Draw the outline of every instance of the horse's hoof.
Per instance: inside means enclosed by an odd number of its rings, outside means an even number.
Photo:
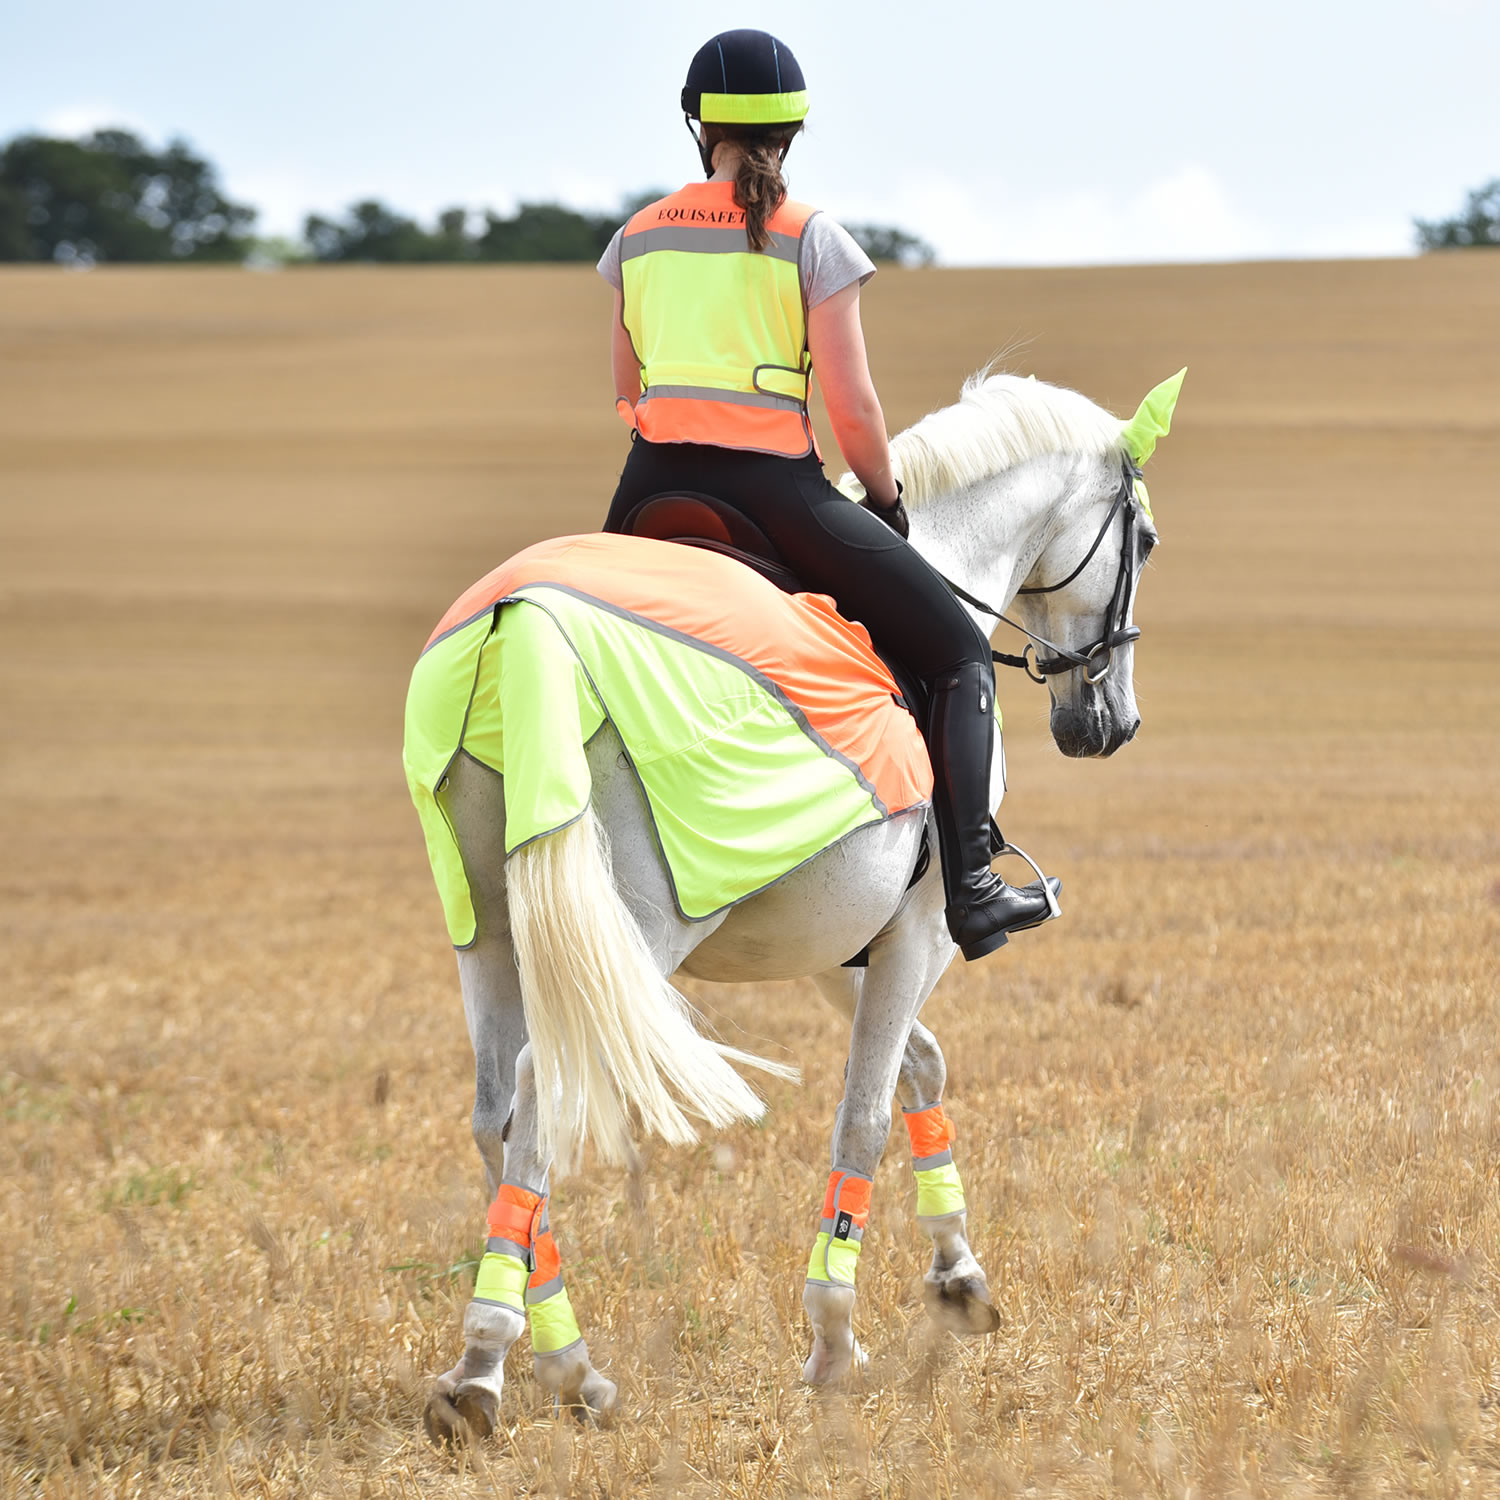
[[[585,1344],[580,1343],[558,1354],[539,1354],[534,1357],[534,1369],[538,1384],[552,1395],[556,1407],[584,1422],[606,1423],[616,1415],[619,1403],[617,1386],[592,1367]]]
[[[616,1384],[594,1371],[573,1398],[564,1408],[580,1424],[606,1426],[613,1421],[619,1410],[618,1390]]]
[[[498,1426],[499,1402],[492,1391],[472,1383],[453,1385],[450,1376],[441,1379],[430,1396],[424,1412],[424,1427],[428,1437],[435,1446],[447,1448],[466,1445],[472,1441],[487,1438]]]
[[[849,1350],[835,1350],[817,1340],[803,1368],[801,1378],[804,1384],[817,1387],[830,1387],[852,1379],[863,1377],[869,1368],[869,1357],[856,1339]]]
[[[459,1386],[453,1395],[453,1403],[473,1437],[480,1439],[488,1438],[499,1424],[499,1402],[493,1391],[477,1384],[467,1383]]]
[[[940,1281],[927,1280],[924,1284],[924,1303],[929,1316],[941,1327],[959,1336],[970,1337],[993,1333],[1000,1325],[1000,1318],[990,1301],[987,1285],[981,1277],[966,1276]]]
[[[435,1447],[444,1448],[463,1446],[470,1442],[471,1432],[466,1420],[448,1394],[439,1388],[430,1396],[424,1411],[424,1428],[429,1439]]]

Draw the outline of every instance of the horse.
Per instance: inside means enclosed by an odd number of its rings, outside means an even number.
[[[803,1296],[813,1340],[801,1377],[815,1387],[839,1382],[866,1363],[853,1331],[854,1275],[875,1169],[885,1149],[898,1094],[912,1147],[918,1225],[933,1242],[923,1301],[937,1323],[961,1335],[980,1335],[998,1326],[984,1271],[966,1237],[966,1204],[942,1102],[947,1068],[939,1044],[917,1015],[956,952],[945,925],[942,883],[931,818],[922,804],[861,828],[757,893],[700,921],[682,916],[633,766],[608,718],[587,742],[588,806],[577,819],[506,854],[504,777],[472,757],[455,753],[435,794],[460,852],[472,900],[474,940],[456,954],[476,1073],[472,1130],[492,1194],[486,1250],[463,1321],[463,1356],[432,1387],[423,1423],[436,1444],[486,1437],[499,1421],[506,1355],[531,1320],[535,1378],[559,1405],[602,1420],[617,1410],[617,1386],[595,1368],[568,1299],[548,1212],[549,1172],[573,1160],[587,1135],[610,1160],[632,1159],[632,1124],[677,1143],[695,1138],[688,1112],[717,1127],[765,1108],[730,1062],[793,1072],[705,1039],[670,979],[676,972],[719,983],[810,977],[850,1026],[845,1088],[832,1134],[830,1178]],[[1140,722],[1133,689],[1135,589],[1158,534],[1139,469],[1168,425],[1182,374],[1156,388],[1126,424],[1080,394],[1033,379],[981,371],[964,383],[958,403],[933,412],[891,441],[892,463],[904,486],[912,545],[943,575],[987,635],[1001,617],[1029,637],[1021,655],[994,654],[1048,687],[1052,739],[1065,756],[1108,757],[1135,736]],[[1004,794],[1003,754],[996,739],[991,806]],[[854,499],[859,486],[846,474],[839,486]]]

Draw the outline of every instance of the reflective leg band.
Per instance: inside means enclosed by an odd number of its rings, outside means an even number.
[[[868,1176],[836,1168],[830,1175],[819,1232],[809,1261],[807,1281],[815,1283],[853,1287],[864,1228],[868,1219],[872,1184]]]
[[[517,1312],[524,1312],[528,1281],[532,1277],[534,1227],[544,1212],[545,1198],[516,1184],[502,1183],[488,1213],[489,1240],[476,1277],[474,1300],[504,1305]]]
[[[957,1133],[939,1103],[918,1110],[902,1112],[911,1141],[914,1173],[917,1185],[917,1213],[919,1218],[943,1217],[966,1211],[966,1203],[961,1180],[951,1152],[951,1143]]]
[[[532,1346],[535,1354],[557,1353],[579,1342],[582,1338],[561,1274],[560,1256],[550,1226],[546,1203],[541,1208],[538,1231],[533,1243],[532,1263],[533,1267],[526,1293],[527,1310],[530,1320]]]
[[[535,1300],[531,1291],[527,1295],[532,1345],[535,1354],[557,1353],[579,1342],[582,1336],[570,1303],[567,1291],[558,1277],[556,1290]]]
[[[524,1313],[524,1300],[529,1269],[526,1262],[511,1254],[488,1252],[481,1259],[474,1290],[474,1300],[502,1305],[520,1313]]]

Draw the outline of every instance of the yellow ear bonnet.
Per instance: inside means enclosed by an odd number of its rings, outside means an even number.
[[[1154,452],[1157,439],[1169,433],[1172,415],[1187,371],[1185,367],[1151,390],[1142,401],[1135,414],[1122,430],[1122,441],[1136,466],[1144,466]]]
[[[1154,452],[1157,440],[1169,433],[1172,415],[1187,371],[1185,367],[1152,389],[1142,401],[1135,414],[1122,430],[1122,442],[1136,466],[1142,468]],[[1154,520],[1146,485],[1138,478],[1135,484],[1135,494],[1148,518]]]

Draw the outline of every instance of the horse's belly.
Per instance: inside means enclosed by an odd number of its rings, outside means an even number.
[[[917,859],[925,827],[925,810],[918,809],[857,831],[765,890],[732,908],[719,925],[682,961],[681,970],[694,977],[719,982],[793,978],[832,969],[859,952],[883,928],[897,909]]]

